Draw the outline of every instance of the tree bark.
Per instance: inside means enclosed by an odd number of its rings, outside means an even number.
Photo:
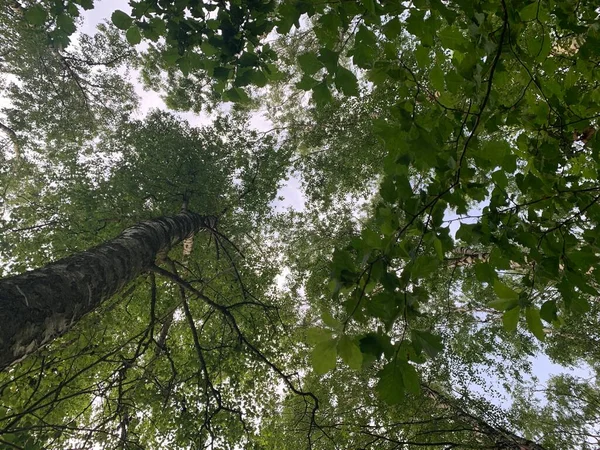
[[[166,252],[173,246],[203,229],[211,228],[216,223],[213,216],[203,216],[190,212],[184,212],[175,216],[158,218],[140,223],[127,229],[116,238],[94,248],[65,258],[38,269],[0,280],[0,370],[3,370],[69,330],[81,318],[118,292],[127,284],[153,265],[158,255]]]

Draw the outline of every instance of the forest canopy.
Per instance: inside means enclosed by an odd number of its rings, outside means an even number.
[[[13,449],[503,449],[526,450],[597,449],[600,444],[600,171],[600,9],[594,0],[415,0],[407,2],[334,0],[149,0],[117,2],[92,34],[83,32],[86,21],[98,22],[107,3],[90,0],[6,0],[0,4],[0,277],[0,448]],[[147,95],[160,95],[162,109],[141,109]]]

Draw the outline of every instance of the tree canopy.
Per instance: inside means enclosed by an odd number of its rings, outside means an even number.
[[[119,8],[91,37],[79,31],[83,16],[95,15],[93,0],[7,0],[0,7],[1,168],[0,260],[4,263],[0,285],[0,349],[0,447],[32,450],[73,448],[140,449],[392,449],[419,448],[594,449],[600,445],[599,343],[600,235],[600,140],[596,133],[600,116],[600,7],[591,0],[328,1],[294,0],[171,1],[133,0]],[[166,108],[141,113],[135,85],[161,94]],[[301,187],[303,205],[295,205],[279,197],[290,179]],[[160,229],[160,244],[140,256],[147,229]],[[192,126],[181,112],[212,117],[208,125]],[[259,113],[270,126],[267,132],[252,127]],[[544,360],[562,369],[547,375]],[[195,217],[195,227],[174,225]],[[137,232],[142,241],[125,241]]]

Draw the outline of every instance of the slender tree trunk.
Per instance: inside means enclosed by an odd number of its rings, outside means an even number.
[[[175,216],[158,218],[140,223],[126,230],[116,238],[89,250],[67,257],[42,268],[0,280],[0,370],[4,369],[64,333],[81,318],[118,292],[127,284],[153,265],[158,255],[167,251],[173,246],[201,230],[214,226],[215,218],[211,216],[206,217],[190,212],[184,212]]]
[[[501,427],[490,424],[482,418],[474,416],[456,404],[453,400],[428,386],[422,385],[426,394],[437,401],[440,407],[452,410],[456,419],[469,424],[475,430],[493,440],[498,449],[515,450],[546,450],[543,446],[537,443],[527,439]]]

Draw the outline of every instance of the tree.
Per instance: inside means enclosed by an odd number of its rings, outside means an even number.
[[[238,442],[248,419],[244,414],[244,422],[236,422],[240,400],[220,385],[220,377],[228,370],[220,361],[231,350],[236,369],[246,365],[239,360],[240,340],[261,361],[272,361],[254,345],[254,340],[266,341],[270,331],[269,321],[277,320],[277,309],[263,297],[255,299],[252,295],[275,275],[274,261],[261,263],[261,273],[255,273],[256,266],[247,267],[238,252],[242,249],[247,256],[255,250],[231,243],[221,233],[226,230],[242,237],[260,224],[266,205],[273,197],[282,164],[289,156],[284,147],[273,151],[271,138],[256,140],[257,133],[247,128],[241,116],[218,120],[214,126],[196,130],[164,113],[153,113],[144,121],[131,121],[97,143],[96,152],[110,155],[117,144],[122,156],[119,167],[96,178],[93,163],[43,171],[46,183],[36,194],[46,200],[29,206],[32,214],[4,219],[13,245],[4,249],[6,258],[30,260],[29,256],[40,256],[32,241],[43,247],[50,229],[56,252],[70,253],[82,245],[102,244],[94,249],[69,257],[46,268],[3,280],[3,311],[19,329],[18,317],[29,323],[33,314],[23,303],[24,297],[15,285],[33,302],[37,290],[28,280],[57,275],[72,279],[82,276],[87,298],[73,296],[83,307],[78,309],[65,295],[70,285],[43,283],[45,293],[54,288],[57,296],[44,296],[43,302],[70,317],[67,327],[83,316],[82,324],[58,342],[51,343],[19,366],[9,368],[3,381],[2,437],[4,445],[65,445],[72,440],[112,441],[158,446],[161,438],[178,443],[205,440],[226,426],[231,433],[224,442]],[[216,228],[213,222],[209,239],[196,234],[188,249],[185,277],[195,272],[189,282],[196,286],[202,279],[208,292],[199,295],[210,303],[204,305],[181,299],[179,292],[160,280],[152,281],[152,299],[146,298],[149,269],[183,282],[176,274],[153,266],[158,247],[147,243],[154,225],[169,232],[159,234],[162,241],[186,237],[203,223],[200,216],[190,213],[174,218],[184,226],[179,232],[170,218],[137,224],[115,241],[101,244],[105,235],[131,221],[168,210],[175,202],[191,207],[203,207],[208,214],[219,214],[222,220],[235,215],[236,223]],[[135,370],[126,375],[143,391],[148,380],[164,386],[165,404],[133,395],[131,402],[122,398],[122,384],[113,384],[127,363],[120,358],[149,358],[151,366],[134,375]],[[133,437],[122,434],[132,407],[145,409],[145,401],[163,420],[162,430],[136,437],[133,424],[127,426]],[[201,334],[194,329],[198,353],[188,353],[192,347],[171,343],[190,338],[188,325],[180,320],[183,314],[206,318]],[[98,264],[106,268],[114,289],[133,279],[125,295],[138,298],[120,305],[105,301],[111,295]],[[94,397],[105,399],[107,408],[99,422],[78,428],[72,421],[93,419],[86,411]],[[209,412],[202,430],[189,426],[198,417],[194,399],[207,397]],[[21,387],[12,378],[32,377],[31,367],[24,367],[32,361],[41,375],[40,384]],[[122,328],[88,347],[85,342],[111,322]],[[265,378],[251,360],[249,368],[239,372],[244,387],[252,387],[246,377],[251,370]],[[201,390],[205,374],[219,379],[210,391]],[[182,416],[181,430],[174,438],[170,417]],[[35,308],[42,326],[49,325],[47,309]],[[252,308],[267,313],[257,324]],[[16,292],[20,295],[17,304],[4,296]],[[219,300],[219,315],[213,316],[215,303],[208,295]],[[12,314],[15,307],[25,309],[27,316]],[[99,287],[89,304],[91,283]],[[67,263],[77,263],[66,275],[62,269]],[[118,415],[112,410],[116,397],[120,405]],[[207,372],[198,372],[200,356]],[[74,356],[78,361],[75,365],[63,364]],[[213,345],[215,341],[222,344],[206,350],[205,343]],[[23,431],[38,429],[33,438]],[[2,330],[12,340],[11,327]],[[199,385],[189,385],[191,378],[198,378]],[[164,148],[171,148],[168,158],[164,158]],[[239,287],[245,300],[237,301]],[[142,271],[146,281],[134,276]],[[234,323],[237,328],[227,331],[226,327]],[[273,382],[270,376],[260,384]],[[248,243],[254,247],[258,236]],[[170,271],[171,258],[165,260]],[[259,163],[263,173],[255,171]],[[81,264],[88,259],[95,264]],[[132,270],[123,270],[132,263]]]
[[[63,259],[39,269],[3,279],[0,285],[0,316],[4,324],[0,338],[2,349],[1,370],[38,349],[46,343],[65,333],[72,324],[120,291],[143,272],[152,268],[156,259],[168,252],[170,248],[203,229],[213,229],[216,225],[216,218],[204,217],[186,212],[177,216],[161,218],[139,224],[126,230],[118,237],[95,248]]]
[[[95,36],[79,35],[71,45],[68,35],[74,32],[76,28],[74,21],[78,14],[73,14],[74,5],[64,10],[58,7],[50,12],[59,16],[50,18],[40,4],[31,3],[31,8],[26,10],[20,3],[11,1],[4,4],[0,10],[1,45],[3,49],[0,70],[7,81],[1,94],[10,101],[9,106],[2,109],[8,127],[18,132],[10,136],[22,140],[49,140],[61,145],[70,142],[82,143],[110,124],[117,124],[137,106],[131,84],[112,69],[131,67],[135,59],[135,52],[114,28],[102,26]]]
[[[115,11],[111,20],[131,44],[149,43],[139,62],[147,86],[164,89],[169,107],[176,109],[212,109],[219,98],[235,102],[234,129],[216,123],[207,142],[178,120],[155,116],[141,122],[95,115],[81,127],[90,133],[71,133],[67,118],[48,113],[43,139],[28,139],[27,121],[12,120],[6,125],[42,162],[24,160],[17,186],[6,183],[7,229],[15,231],[7,261],[24,269],[100,242],[124,223],[176,211],[183,202],[205,215],[219,215],[219,231],[210,234],[215,250],[211,257],[198,250],[203,240],[199,235],[131,288],[123,299],[91,311],[74,330],[6,373],[3,441],[17,447],[88,443],[127,447],[248,446],[308,448],[429,446],[433,447],[510,445],[533,448],[589,445],[595,413],[573,414],[576,402],[560,402],[569,413],[555,416],[523,407],[530,370],[528,355],[543,351],[565,362],[564,348],[572,349],[568,363],[598,364],[594,353],[584,351],[596,321],[598,200],[598,33],[594,3],[564,1],[550,3],[521,1],[395,4],[379,2],[135,2],[130,13]],[[19,4],[6,10],[18,19],[3,26],[37,37],[37,49],[64,68],[64,50],[83,2],[70,2],[58,8],[46,3]],[[308,196],[305,211],[276,214],[268,206],[287,170],[295,170]],[[262,146],[263,138],[239,125],[241,110],[262,102],[280,134]],[[494,407],[484,368],[517,400],[513,410]],[[569,382],[579,396],[593,402],[594,383],[556,378],[553,383],[567,399]],[[115,158],[91,178],[79,157],[86,146],[94,154]],[[13,60],[32,88],[49,82],[31,65]],[[289,272],[289,290],[275,289],[272,281],[284,265]],[[55,104],[34,96],[23,105],[31,109]],[[37,205],[22,205],[22,191],[41,198]],[[122,39],[116,31],[104,30],[115,45]],[[282,399],[271,387],[278,384],[289,395]],[[230,158],[216,150],[224,145],[234,150]],[[111,205],[119,205],[117,217],[105,216]],[[479,399],[473,386],[483,387],[488,395]],[[275,42],[265,36],[274,29],[280,35]],[[211,176],[215,185],[197,182]],[[39,175],[56,182],[44,185]]]

